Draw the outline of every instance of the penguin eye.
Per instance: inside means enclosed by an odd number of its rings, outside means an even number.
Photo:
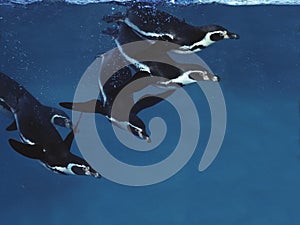
[[[213,33],[210,37],[211,40],[214,41],[218,41],[224,39],[224,32],[217,32]]]
[[[69,129],[73,128],[72,127],[72,123],[69,119],[65,119],[65,127]]]
[[[82,169],[86,172],[88,172],[90,169],[90,167],[88,166],[86,166]]]
[[[72,166],[71,169],[75,174],[80,175],[84,175],[85,173],[84,169],[81,167],[76,166]]]

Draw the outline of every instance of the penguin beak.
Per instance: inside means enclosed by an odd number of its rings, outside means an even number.
[[[230,40],[231,39],[238,39],[241,37],[239,35],[234,33],[228,32],[227,34]]]
[[[217,76],[206,71],[203,71],[199,72],[195,72],[190,74],[189,77],[197,82],[200,81],[208,81],[219,82],[220,80],[221,79]]]
[[[146,137],[145,140],[146,138],[147,143],[151,143],[151,141],[150,137]]]
[[[140,138],[145,140],[148,142],[146,143],[151,143],[151,140],[149,136],[144,134],[140,131],[139,130],[138,134]]]

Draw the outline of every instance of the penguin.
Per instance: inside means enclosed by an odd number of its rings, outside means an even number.
[[[155,6],[142,4],[137,3],[127,10],[126,14],[118,13],[103,17],[103,20],[108,23],[117,23],[120,27],[127,26],[137,35],[150,41],[154,41],[158,40],[170,42],[178,45],[178,48],[172,49],[175,53],[192,53],[200,51],[214,43],[215,43],[221,40],[230,39],[239,39],[239,35],[229,31],[225,28],[219,25],[211,24],[213,25],[195,26],[191,25],[166,12],[158,10]],[[114,37],[118,36],[116,29],[105,30],[104,33],[113,35]],[[132,40],[128,40],[129,43]]]
[[[71,146],[74,136],[74,131],[72,130],[64,141],[54,126],[54,124],[67,127],[71,127],[71,123],[67,115],[60,110],[43,105],[28,92],[25,88],[3,73],[0,73],[0,102],[13,113],[15,119],[12,125],[9,126],[7,130],[18,130],[22,142],[13,139],[9,139],[9,143],[14,150],[20,154],[29,158],[38,160],[48,168],[55,172],[68,175],[86,175],[99,178],[102,176],[96,171],[83,159],[75,155],[70,152]]]
[[[118,61],[123,59],[128,61],[128,57],[118,47],[114,52],[98,56],[102,58],[99,66],[102,70],[98,79],[100,94],[100,99],[91,99],[85,102],[61,102],[59,106],[77,111],[89,113],[98,113],[104,115],[110,122],[119,127],[130,132],[134,135],[149,142],[151,142],[144,123],[137,114],[147,108],[154,106],[173,93],[177,88],[200,81],[208,81],[219,82],[219,77],[211,73],[205,68],[199,65],[187,64],[189,65],[175,63],[171,58],[164,59],[160,58],[164,61],[171,61],[171,64],[148,61],[136,62],[143,64],[146,70],[142,69],[133,62],[110,76],[104,67],[110,67],[116,64],[123,63]],[[157,87],[164,90],[162,94],[150,96],[144,96],[138,101],[134,101],[134,94],[149,86]],[[123,89],[128,85],[142,78],[147,78],[136,85],[131,87],[122,94],[122,102],[118,102],[117,108],[112,113],[112,108],[116,98]],[[128,105],[133,106],[128,115],[124,110]],[[107,79],[101,79],[106,76],[108,81],[101,81]],[[168,57],[166,54],[160,57]]]
[[[143,62],[149,69],[150,73],[148,73],[148,77],[156,77],[162,79],[156,79],[151,85],[156,87],[169,89],[181,87],[201,81],[205,81],[218,82],[220,81],[220,77],[214,74],[204,67],[200,65],[190,64],[183,64],[177,63],[173,61],[172,64],[165,63],[159,62],[147,61]],[[139,70],[133,76],[139,76]]]
[[[130,132],[134,135],[142,139],[147,141],[149,143],[152,141],[146,131],[146,127],[144,123],[134,112],[130,112],[128,120],[127,118],[121,119],[116,115],[112,115],[111,112],[106,112],[112,109],[110,108],[109,110],[109,106],[103,107],[103,103],[101,100],[97,99],[93,99],[85,102],[72,103],[74,102],[61,102],[60,105],[65,108],[74,110],[75,111],[90,113],[98,113],[104,115],[111,123],[120,128],[124,130],[128,130]]]
[[[129,67],[125,67],[120,70],[111,76],[108,80],[103,86],[102,91],[103,93],[99,96],[105,96],[105,98],[98,99],[94,99],[84,102],[72,103],[74,102],[63,102],[59,103],[62,107],[73,110],[88,113],[96,113],[104,115],[111,123],[120,128],[128,131],[134,135],[148,142],[148,143],[152,141],[147,133],[146,127],[143,121],[139,118],[134,110],[130,110],[129,115],[124,114],[122,110],[127,105],[134,105],[134,101],[133,96],[134,92],[139,90],[132,90],[125,96],[125,100],[121,102],[121,105],[117,105],[118,109],[113,110],[115,113],[112,112],[112,108],[116,98],[122,89],[131,82],[143,76],[142,75],[133,77],[131,71]]]
[[[32,106],[42,106],[40,102],[29,93],[25,88],[9,77],[3,73],[0,72],[0,103],[5,109],[9,110],[16,109],[19,102],[19,98],[26,98],[29,104],[32,104]],[[53,124],[71,129],[72,127],[72,122],[68,115],[63,111],[59,109],[52,107],[44,106],[40,107],[43,111],[44,120],[49,121]],[[16,121],[14,121],[7,130],[17,130]]]
[[[208,81],[219,82],[220,80],[219,76],[212,74],[208,69],[203,66],[199,65],[185,64],[181,64],[173,60],[173,58],[166,52],[169,50],[169,46],[163,45],[163,43],[159,42],[152,43],[147,39],[145,37],[139,36],[128,26],[121,26],[117,36],[115,39],[115,42],[120,55],[129,63],[130,63],[129,67],[134,71],[133,74],[138,73],[142,71],[149,73],[149,76],[156,76],[168,79],[171,81],[165,82],[163,86],[169,86],[175,84],[182,86],[200,81]],[[146,61],[138,60],[144,56],[150,56],[157,61]],[[140,41],[144,41],[143,44],[131,45],[123,45],[129,42],[137,42]],[[171,47],[175,45],[172,43]],[[167,63],[160,63],[162,62],[169,62]],[[109,30],[106,32],[110,32]]]

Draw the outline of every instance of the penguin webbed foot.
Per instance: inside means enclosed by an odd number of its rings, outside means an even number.
[[[101,31],[101,33],[112,37],[114,39],[116,39],[118,37],[119,33],[119,28],[116,26],[112,26],[114,27],[108,27],[105,29]]]
[[[117,12],[111,15],[107,15],[102,17],[102,20],[106,22],[106,23],[110,23],[123,22],[126,15],[121,12]]]

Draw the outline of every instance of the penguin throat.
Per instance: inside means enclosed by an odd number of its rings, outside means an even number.
[[[220,32],[208,32],[204,37],[203,39],[191,45],[184,45],[179,48],[180,49],[176,51],[179,53],[192,52],[196,52],[200,51],[205,48],[214,43],[216,42],[210,39],[212,38],[210,38],[212,34],[218,33]]]

